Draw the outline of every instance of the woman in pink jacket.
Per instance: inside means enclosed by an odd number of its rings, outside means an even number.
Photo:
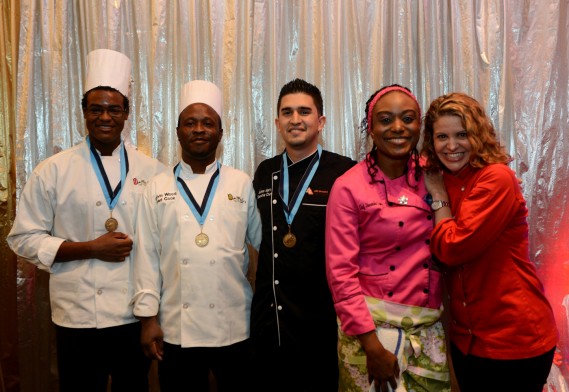
[[[435,226],[430,243],[433,254],[448,267],[445,276],[450,298],[450,330],[451,352],[454,368],[461,392],[478,391],[508,391],[541,392],[550,370],[558,337],[553,311],[545,295],[534,265],[529,258],[527,207],[514,172],[506,165],[512,160],[497,140],[495,129],[479,102],[463,93],[452,93],[438,98],[432,102],[426,115],[423,151],[427,159],[427,186],[434,198],[443,201],[444,206],[435,212]]]
[[[426,190],[416,147],[420,136],[421,112],[416,97],[407,89],[396,84],[379,89],[368,100],[362,125],[373,141],[373,148],[363,160],[336,180],[332,189],[327,207],[326,228],[326,258],[327,276],[340,325],[338,349],[341,391],[369,391],[371,382],[377,391],[397,390],[450,391],[450,386],[444,334],[440,320],[442,308],[441,274],[429,251],[429,241],[433,225],[433,213],[430,206],[431,200]]]

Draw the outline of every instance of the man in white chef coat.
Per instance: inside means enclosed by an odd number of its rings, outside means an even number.
[[[246,173],[222,164],[216,157],[216,151],[223,134],[222,121],[222,94],[217,86],[207,81],[195,80],[184,85],[181,90],[177,135],[181,148],[182,159],[171,171],[156,176],[149,184],[139,206],[137,217],[134,313],[142,321],[142,344],[148,356],[159,360],[159,381],[162,392],[185,390],[208,391],[208,373],[213,371],[219,392],[247,390],[249,358],[249,324],[252,294],[252,288],[247,278],[249,259],[248,244],[257,251],[261,240],[261,223],[251,178]]]
[[[16,219],[7,239],[9,246],[19,256],[50,273],[50,297],[52,320],[56,327],[58,364],[60,391],[89,391],[106,392],[110,376],[113,391],[147,391],[150,361],[143,353],[140,343],[140,324],[133,315],[131,300],[133,293],[131,250],[133,246],[134,220],[137,205],[146,183],[155,175],[167,169],[164,165],[123,142],[121,134],[129,115],[129,90],[131,78],[131,60],[123,54],[112,50],[98,49],[89,53],[87,59],[87,72],[82,103],[82,111],[88,133],[84,141],[49,158],[37,165],[27,182],[20,197]]]

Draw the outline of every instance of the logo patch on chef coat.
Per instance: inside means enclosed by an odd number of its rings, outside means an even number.
[[[314,190],[309,187],[306,193],[310,195],[326,195],[326,197],[329,193],[329,190],[325,189],[314,189]]]
[[[243,198],[239,196],[235,196],[230,193],[227,196],[229,201],[235,202],[241,204],[246,203],[246,202]]]
[[[146,185],[148,181],[144,179],[133,178],[133,185],[138,186],[144,186]]]
[[[267,197],[271,197],[272,193],[272,192],[271,188],[267,188],[265,189],[259,190],[257,194],[257,199],[259,199]]]
[[[163,201],[176,200],[176,198],[177,192],[164,192],[166,193],[162,193],[155,196],[156,203],[159,203]]]
[[[365,203],[361,203],[359,204],[359,208],[361,211],[365,211],[368,207],[369,208],[377,206],[382,206],[383,204],[384,203],[376,202],[367,202]]]

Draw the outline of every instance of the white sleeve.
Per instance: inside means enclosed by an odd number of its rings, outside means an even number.
[[[49,187],[53,184],[48,184],[34,171],[25,185],[19,201],[16,217],[7,239],[8,244],[13,251],[19,256],[34,264],[40,269],[50,272],[60,245],[67,239],[52,236],[54,217],[55,192]]]
[[[248,224],[247,229],[246,240],[254,249],[258,251],[260,246],[262,234],[261,225],[261,220],[259,211],[257,207],[256,194],[252,182],[249,187],[248,198]]]
[[[133,253],[134,261],[134,295],[132,301],[134,305],[133,312],[135,316],[148,317],[158,315],[160,300],[160,290],[162,283],[162,277],[160,271],[160,260],[161,252],[160,235],[156,212],[156,204],[153,189],[155,188],[155,184],[152,180],[147,186],[139,202],[137,210],[136,218]]]

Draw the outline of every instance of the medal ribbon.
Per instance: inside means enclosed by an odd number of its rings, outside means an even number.
[[[100,185],[102,189],[109,208],[112,211],[118,201],[120,193],[122,192],[122,185],[125,181],[129,168],[128,156],[122,139],[120,145],[120,162],[121,178],[117,186],[113,191],[100,157],[94,146],[91,144],[89,136],[86,141],[91,153],[91,160],[92,166],[97,176]]]
[[[219,180],[219,176],[221,164],[217,161],[217,168],[210,180],[203,200],[200,207],[182,178],[178,177],[181,170],[181,165],[179,162],[173,169],[177,182],[177,186],[181,195],[188,205],[194,216],[202,227],[204,223],[212,203],[213,199]]]
[[[298,210],[304,195],[319,165],[319,161],[322,150],[322,146],[318,143],[317,152],[309,164],[294,193],[289,204],[289,185],[288,162],[288,158],[285,150],[282,160],[281,167],[281,177],[279,189],[279,194],[283,202],[284,208],[283,208],[287,224],[290,226]]]

